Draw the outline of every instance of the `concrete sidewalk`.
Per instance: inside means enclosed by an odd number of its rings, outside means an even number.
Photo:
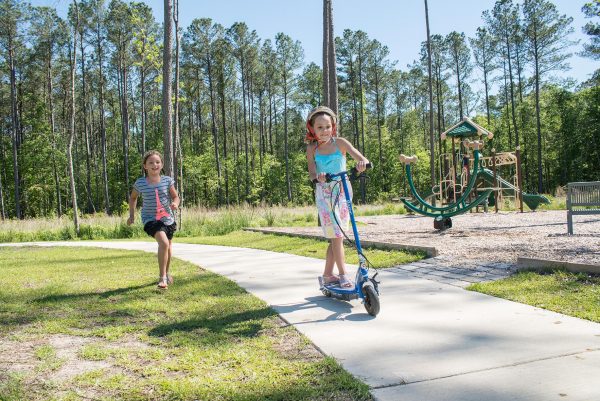
[[[467,291],[455,286],[418,277],[405,270],[382,271],[378,277],[381,281],[381,313],[375,318],[369,316],[359,301],[347,302],[325,298],[318,290],[316,277],[322,271],[323,260],[250,249],[174,243],[174,256],[193,263],[231,279],[272,306],[285,320],[292,324],[326,354],[335,357],[345,369],[369,385],[376,401],[452,401],[559,400],[600,401],[600,324],[594,323],[533,307]],[[33,243],[40,246],[91,246],[156,252],[156,244],[151,242],[80,242]]]

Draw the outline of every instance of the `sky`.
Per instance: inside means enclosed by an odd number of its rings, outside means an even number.
[[[236,22],[245,22],[251,30],[256,30],[259,39],[274,39],[277,33],[282,32],[301,43],[305,54],[305,63],[313,62],[322,65],[322,0],[179,0],[180,26],[185,29],[194,18],[209,18],[227,28]],[[421,42],[426,40],[424,0],[333,0],[334,33],[340,37],[344,29],[361,30],[367,33],[370,39],[376,39],[390,49],[389,61],[397,61],[397,68],[404,69],[419,56]],[[482,25],[482,11],[492,9],[496,0],[428,0],[430,33],[445,35],[452,31],[464,32],[467,37],[474,37],[477,27]],[[582,50],[582,44],[589,41],[588,36],[582,33],[582,27],[587,21],[580,9],[587,0],[553,0],[560,14],[572,17],[574,30],[569,39],[580,42],[569,50],[575,54],[569,61],[572,70],[557,75],[561,77],[573,77],[579,82],[586,80],[600,65],[597,61],[581,57],[576,54]],[[60,16],[64,16],[71,0],[32,0],[31,4],[57,7]],[[144,0],[152,8],[158,23],[163,21],[164,0]]]

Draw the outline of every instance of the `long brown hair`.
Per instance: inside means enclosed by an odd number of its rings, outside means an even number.
[[[333,131],[332,136],[337,136],[337,117],[334,111],[328,107],[324,106],[318,106],[310,111],[307,117],[306,126],[307,130],[305,138],[305,143],[309,143],[318,141],[318,138],[317,138],[313,128],[314,121],[317,117],[322,115],[326,115],[330,117],[332,121]]]
[[[163,164],[164,167],[164,161],[161,153],[155,150],[148,150],[144,155],[142,161],[142,165],[144,173],[145,176],[146,174],[145,163],[149,157],[154,155],[158,156]],[[161,167],[161,172],[162,174],[163,170]]]

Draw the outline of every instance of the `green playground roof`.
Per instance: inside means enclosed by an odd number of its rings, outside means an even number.
[[[485,135],[489,140],[493,137],[492,133],[474,122],[467,117],[463,117],[461,121],[450,128],[441,134],[442,138],[449,137],[458,137],[463,138],[479,136]]]

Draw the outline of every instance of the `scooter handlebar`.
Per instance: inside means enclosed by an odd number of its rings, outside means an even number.
[[[340,176],[346,175],[351,177],[351,179],[357,178],[358,176],[364,172],[364,171],[359,173],[356,167],[352,167],[349,171],[345,171],[338,173],[333,174],[329,173],[326,174],[326,182],[330,182],[333,178],[338,177],[342,177]],[[366,164],[366,170],[373,168],[373,164],[370,162]]]

